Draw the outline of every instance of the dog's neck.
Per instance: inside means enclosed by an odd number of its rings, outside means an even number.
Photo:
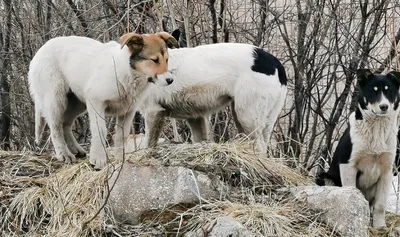
[[[129,62],[129,59],[131,55],[128,48],[126,47],[121,49],[117,47],[114,58],[111,60],[114,60],[115,72],[116,76],[115,76],[118,81],[118,86],[119,84],[121,91],[119,92],[123,93],[136,93],[139,91],[143,91],[149,84],[145,75],[143,75],[135,70],[132,69]],[[128,88],[130,88],[130,92]],[[136,79],[141,78],[138,80]]]
[[[359,147],[365,150],[365,152],[377,153],[384,152],[395,149],[396,143],[396,139],[398,124],[397,120],[399,112],[400,111],[396,110],[389,114],[385,116],[379,116],[375,114],[370,111],[361,109],[359,106],[354,113],[349,117],[350,129],[350,133],[352,133],[352,140],[354,137],[353,143],[358,143],[357,147]],[[362,118],[356,116],[360,116],[361,114]]]

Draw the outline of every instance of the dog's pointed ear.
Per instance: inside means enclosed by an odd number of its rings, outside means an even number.
[[[393,78],[396,82],[400,84],[400,72],[396,71],[391,71],[387,73],[387,75]]]
[[[180,28],[176,29],[170,34],[178,41],[179,41],[179,39],[181,32],[179,29]]]
[[[157,33],[165,42],[167,46],[167,47],[172,49],[175,48],[179,48],[177,40],[172,36],[169,33],[165,32],[161,32]]]
[[[130,50],[132,54],[134,53],[138,53],[143,49],[144,43],[143,36],[139,34],[133,33],[127,33],[123,35],[120,38],[121,50],[126,44]]]
[[[368,69],[357,69],[356,74],[359,81],[364,81],[368,79],[372,74],[373,76],[373,73]]]

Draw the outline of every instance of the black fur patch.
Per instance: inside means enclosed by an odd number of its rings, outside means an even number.
[[[139,53],[135,54],[132,54],[130,57],[130,64],[131,68],[135,70],[137,69],[136,66],[137,63],[148,59],[144,57]]]
[[[357,107],[355,111],[355,119],[358,120],[362,120],[363,118],[362,114],[359,108]]]
[[[255,47],[253,52],[254,62],[254,63],[251,68],[254,72],[262,73],[266,75],[274,75],[277,68],[278,74],[279,80],[282,85],[287,85],[287,79],[285,70],[283,66],[277,58],[260,48]]]
[[[393,173],[396,177],[400,171],[400,131],[399,129],[397,136],[397,144],[396,155],[393,169]]]
[[[363,173],[362,171],[358,171],[356,175],[356,180],[358,180],[360,178]]]
[[[74,104],[78,104],[82,103],[79,99],[75,94],[75,92],[74,94],[70,88],[67,94],[67,99],[69,104],[73,106]]]
[[[328,171],[329,172],[324,172],[318,175],[316,182],[318,185],[323,186],[325,183],[325,179],[329,179],[333,181],[336,186],[342,186],[340,175],[339,165],[344,163],[348,163],[350,159],[352,148],[352,143],[350,135],[350,128],[348,127],[340,139],[333,156],[332,162]]]
[[[178,46],[179,48],[183,48],[187,47],[186,36],[186,34],[184,30],[184,28],[182,32],[181,32],[179,28],[177,29],[175,29],[171,34],[177,41],[178,42]],[[182,37],[179,36],[183,35],[182,36]]]

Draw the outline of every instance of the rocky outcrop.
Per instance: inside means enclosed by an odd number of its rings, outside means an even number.
[[[195,231],[189,232],[184,235],[186,237],[256,237],[240,223],[233,218],[229,216],[224,216],[216,219],[210,223],[206,224],[204,227],[199,229]]]
[[[133,166],[128,163],[126,163],[120,172],[116,171],[109,181],[110,188],[115,184],[110,194],[109,203],[116,219],[121,222],[126,222],[132,224],[139,224],[141,214],[148,210],[166,207],[170,204],[186,203],[198,203],[205,199],[215,198],[219,198],[218,186],[220,183],[211,179],[206,175],[187,168],[176,166]]]
[[[316,186],[300,186],[296,187],[290,188],[291,193],[301,202],[306,202],[309,207],[310,208],[321,213],[322,220],[339,232],[343,236],[353,237],[355,236],[360,237],[369,236],[368,229],[370,221],[370,214],[369,205],[360,190],[354,187],[340,187],[326,186],[322,187]]]

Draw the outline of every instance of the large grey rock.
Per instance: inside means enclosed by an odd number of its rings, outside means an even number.
[[[233,218],[229,216],[226,216],[218,218],[212,222],[206,225],[202,228],[195,231],[186,233],[184,236],[187,237],[254,237],[255,235],[248,230],[240,223]]]
[[[169,204],[186,203],[197,203],[203,199],[218,198],[219,196],[217,189],[219,183],[210,179],[207,175],[202,174],[183,167],[165,166],[146,166],[136,167],[129,163],[125,163],[122,169],[109,198],[109,204],[116,220],[133,224],[138,224],[140,216],[143,212],[156,208],[163,208]],[[118,171],[115,171],[109,181],[110,188],[113,184],[118,176]]]
[[[370,221],[370,212],[369,205],[360,190],[354,187],[314,186],[300,186],[298,187],[290,188],[290,190],[298,200],[306,202],[311,209],[322,212],[321,216],[322,220],[336,229],[342,236],[355,237],[365,237],[369,236],[368,228]]]

